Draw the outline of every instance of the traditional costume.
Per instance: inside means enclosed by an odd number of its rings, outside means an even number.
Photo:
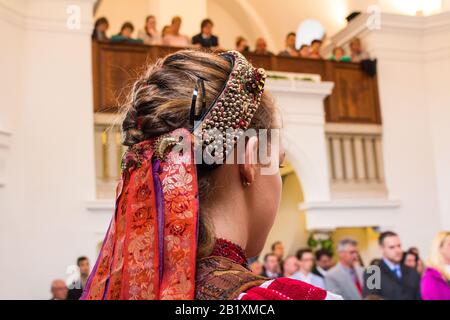
[[[199,79],[194,90],[190,115],[191,130],[181,128],[155,139],[150,139],[132,146],[124,155],[122,176],[117,188],[115,213],[108,230],[97,261],[87,283],[82,299],[272,299],[323,299],[331,297],[326,291],[295,280],[283,278],[272,280],[253,274],[247,269],[245,251],[234,244],[222,239],[217,239],[212,254],[208,257],[200,259],[196,258],[199,220],[199,210],[197,174],[217,167],[232,151],[243,131],[247,129],[261,101],[266,75],[264,69],[255,69],[239,52],[228,52],[220,55],[231,63],[232,70],[220,94],[210,106],[206,106],[203,80]],[[199,163],[198,154],[204,159],[215,160]]]

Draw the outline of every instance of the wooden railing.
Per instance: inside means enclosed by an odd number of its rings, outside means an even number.
[[[247,57],[255,66],[262,67],[267,70],[302,73],[317,74],[325,81],[332,81],[336,84],[332,95],[328,97],[325,103],[326,118],[327,122],[363,123],[370,124],[381,124],[381,119],[378,92],[377,78],[367,75],[360,64],[309,59],[295,58],[253,54],[249,53]],[[94,42],[92,52],[93,58],[94,112],[116,112],[123,101],[137,75],[144,70],[147,65],[168,54],[175,52],[180,48],[157,46],[149,46],[138,44],[119,44]]]

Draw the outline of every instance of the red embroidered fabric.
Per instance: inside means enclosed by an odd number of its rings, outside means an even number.
[[[247,260],[246,255],[244,249],[228,240],[219,238],[216,240],[214,248],[210,256],[218,256],[225,257],[237,263],[246,267],[247,265]]]
[[[298,280],[287,278],[279,278],[277,279],[268,281],[260,286],[253,287],[240,295],[239,300],[325,300],[327,297],[327,291]]]
[[[324,300],[327,296],[327,291],[298,280],[287,278],[279,278],[277,279],[268,281],[259,286],[255,286],[242,293],[238,299],[243,300]],[[245,252],[241,247],[225,239],[217,239],[211,256],[219,256],[227,258],[245,267],[247,266],[247,260]]]
[[[96,299],[151,300],[156,299],[181,300],[194,298],[196,261],[198,212],[197,183],[196,169],[192,151],[181,154],[177,152],[169,152],[163,161],[157,160],[154,156],[154,140],[149,140],[136,145],[127,153],[122,178],[117,187],[116,211],[109,228],[96,264],[86,286],[82,299]],[[191,135],[186,129],[178,129],[170,134],[174,137],[183,137],[185,142],[192,145]]]

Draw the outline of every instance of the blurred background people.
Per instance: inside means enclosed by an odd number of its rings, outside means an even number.
[[[329,269],[333,268],[333,257],[332,253],[325,249],[320,249],[316,251],[315,256],[315,265],[312,271],[315,274],[320,277],[324,278]]]
[[[283,265],[283,277],[288,277],[286,278],[292,277],[297,271],[298,273],[299,267],[298,260],[296,256],[289,256],[284,260]]]
[[[333,54],[330,58],[330,60],[334,61],[343,62],[349,62],[351,61],[351,57],[346,55],[345,52],[345,50],[341,47],[335,47],[333,50]]]
[[[160,45],[162,41],[162,40],[161,36],[157,30],[156,24],[156,20],[155,16],[151,15],[150,15],[146,18],[144,28],[142,29],[138,32],[138,38],[142,40],[145,44],[150,45]]]
[[[273,55],[273,53],[267,50],[267,43],[265,39],[261,37],[257,39],[255,45],[255,49],[254,53],[256,54],[267,55]]]
[[[112,37],[111,40],[113,42],[123,42],[138,43],[142,43],[144,42],[140,39],[133,39],[132,37],[134,30],[135,29],[133,24],[129,22],[125,22],[122,26],[120,32]]]
[[[217,36],[213,35],[213,29],[214,25],[211,19],[204,19],[201,23],[201,32],[193,37],[192,40],[192,44],[199,47],[205,48],[209,48],[213,49],[219,47],[219,40]]]
[[[322,47],[322,41],[317,39],[312,41],[310,48],[309,58],[314,59],[323,59],[320,53],[321,45]]]
[[[299,270],[291,277],[302,281],[320,288],[325,289],[325,284],[323,278],[316,275],[312,272],[314,265],[314,255],[311,249],[301,249],[297,251],[296,256],[298,260]]]
[[[355,267],[355,264],[358,260],[358,250],[357,246],[358,244],[355,240],[348,238],[339,241],[337,248],[338,261],[337,265],[329,270],[325,276],[325,285],[328,291],[329,291],[342,296],[346,300],[362,300],[362,290],[363,286],[362,281],[363,269],[359,267]]]
[[[94,29],[92,35],[92,40],[99,41],[109,41],[109,39],[106,33],[109,28],[109,22],[106,17],[102,17],[98,19],[97,19],[95,23]]]
[[[410,247],[407,252],[412,252],[412,253],[417,255],[418,260],[417,261],[417,268],[416,266],[417,271],[421,276],[423,272],[425,268],[425,267],[424,263],[420,256],[419,251],[420,250],[416,247]]]
[[[79,300],[82,294],[87,282],[90,272],[90,263],[88,258],[84,256],[77,258],[77,264],[79,271],[79,279],[75,283],[71,285],[70,289],[68,291],[67,299],[70,300]]]
[[[424,300],[450,300],[450,232],[439,232],[433,240],[429,256],[423,276],[421,280],[421,295]]]
[[[376,258],[372,260],[371,261],[369,264],[369,266],[379,266],[381,262],[381,259],[377,258]]]
[[[161,33],[161,35],[162,39],[169,34],[170,34],[170,25],[165,25],[162,30]]]
[[[264,266],[262,275],[271,279],[274,279],[280,277],[279,269],[280,271],[280,269],[278,257],[274,254],[273,253],[269,253],[265,255],[264,260]]]
[[[248,42],[244,37],[240,36],[236,39],[236,46],[235,50],[241,53],[249,52],[250,49],[249,48]]]
[[[171,28],[166,31],[167,32],[164,37],[163,40],[163,44],[168,46],[177,47],[188,47],[190,46],[190,42],[189,38],[185,35],[180,34],[181,24],[182,26],[182,21],[181,17],[177,16],[175,16],[172,20],[170,27]]]
[[[255,260],[249,266],[250,269],[252,273],[258,275],[262,275],[263,273],[263,266],[259,261]]]
[[[416,253],[409,251],[407,251],[403,253],[403,254],[401,262],[401,265],[417,270],[418,262],[419,258]]]
[[[282,242],[280,241],[275,241],[271,246],[271,252],[277,257],[280,262],[283,261],[284,253],[284,246]]]
[[[420,299],[420,277],[416,270],[402,265],[401,262],[403,254],[401,245],[401,241],[399,237],[395,232],[387,231],[380,234],[379,239],[379,244],[382,254],[382,258],[379,265],[380,269],[380,288],[369,288],[367,281],[364,290],[364,295],[378,295],[386,300],[415,300]],[[365,273],[365,281],[370,275],[371,274]]]
[[[285,45],[285,49],[279,53],[279,56],[290,57],[299,57],[299,54],[295,47],[296,43],[296,33],[292,32],[291,32],[286,36]]]
[[[358,38],[354,38],[350,43],[351,57],[351,61],[359,63],[361,61],[369,59],[369,56],[367,52],[363,50],[361,42],[362,41]]]
[[[56,280],[54,280],[51,285],[51,290],[52,298],[49,300],[65,300],[67,299],[68,289],[64,281],[65,280],[58,279]]]
[[[309,57],[310,47],[308,45],[304,44],[300,47],[299,52],[299,56],[303,58],[307,58]]]

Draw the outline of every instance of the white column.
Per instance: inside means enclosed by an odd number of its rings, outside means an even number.
[[[291,88],[287,86],[277,86],[275,81],[270,81],[268,85],[268,89],[274,96],[282,112],[283,124],[283,128],[282,135],[289,160],[295,169],[301,183],[304,195],[304,202],[317,201],[328,201],[330,197],[329,175],[328,171],[327,148],[324,125],[325,120],[323,102],[324,98],[330,94],[334,84],[330,82],[314,83],[300,82],[295,86]]]

